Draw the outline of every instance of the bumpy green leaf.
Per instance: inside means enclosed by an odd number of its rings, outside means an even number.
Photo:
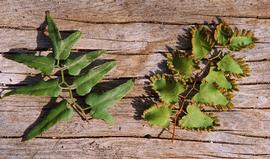
[[[179,122],[180,127],[187,129],[209,129],[214,127],[214,119],[212,118],[208,115],[200,110],[200,108],[195,104],[191,105],[188,105],[187,110],[187,115],[184,116]]]
[[[190,57],[181,56],[179,52],[178,54],[177,52],[172,55],[173,54],[168,54],[167,58],[167,62],[169,69],[173,71],[175,73],[180,75],[182,77],[180,78],[186,79],[190,78],[194,69],[194,63],[192,58]]]
[[[150,78],[152,87],[158,94],[161,100],[168,104],[174,104],[178,102],[178,98],[179,94],[180,94],[185,91],[185,87],[182,83],[178,82],[173,79],[166,76],[155,75],[157,76],[153,76]]]
[[[71,75],[75,75],[73,76],[79,75],[80,71],[86,67],[93,61],[104,53],[106,52],[102,50],[98,50],[100,51],[96,51],[90,52],[88,53],[78,57],[74,59],[67,59],[65,65],[66,69],[68,69],[68,73]]]
[[[204,79],[204,81],[207,81],[209,83],[215,83],[219,85],[219,87],[227,89],[232,89],[232,85],[227,79],[223,71],[217,71],[213,70],[215,69],[215,67],[211,67],[209,73]]]
[[[38,70],[47,75],[51,74],[53,70],[55,61],[53,58],[49,57],[41,56],[37,56],[30,54],[13,54],[9,55],[4,56],[9,59],[13,60],[17,62],[22,63],[28,66],[29,67],[34,68]]]
[[[94,86],[102,79],[104,75],[112,69],[116,64],[115,60],[110,62],[107,62],[101,65],[96,67],[97,68],[92,69],[86,74],[79,77],[74,80],[73,85],[76,89],[77,94],[81,96],[83,96],[90,92],[93,86]]]
[[[256,38],[255,38],[253,33],[249,31],[244,30],[240,31],[237,28],[234,32],[233,36],[231,37],[229,45],[229,49],[234,51],[238,51],[245,48],[251,48],[253,47],[256,40]]]
[[[218,25],[217,26],[215,30],[214,37],[217,43],[221,45],[225,45],[229,42],[230,38],[232,35],[232,29],[224,22],[222,22]]]
[[[204,82],[200,85],[200,89],[199,91],[193,98],[193,100],[199,103],[201,103],[215,106],[217,105],[224,106],[225,109],[228,103],[229,105],[229,100],[216,88],[215,88],[213,84]]]
[[[169,126],[171,113],[172,113],[171,109],[167,106],[163,104],[159,104],[161,105],[155,105],[144,111],[143,118],[151,125],[155,125],[159,126],[163,128],[167,128]]]
[[[89,106],[90,104],[91,111],[90,113],[93,118],[102,119],[108,123],[112,123],[113,121],[111,114],[106,110],[116,104],[119,100],[120,100],[132,89],[134,85],[131,79],[129,81],[123,84],[119,85],[119,86],[104,93],[100,94],[95,93],[91,93],[86,97],[85,101]]]
[[[67,102],[66,100],[62,100],[59,104],[53,107],[44,118],[40,121],[32,128],[30,130],[24,137],[23,140],[29,140],[35,137],[52,127],[56,124],[62,121],[70,120],[73,114],[73,110],[67,106]]]
[[[222,71],[231,73],[240,74],[244,74],[244,70],[241,68],[241,64],[240,64],[231,56],[227,54],[228,55],[226,55],[217,63],[218,67],[218,69],[222,70]]]
[[[214,44],[212,39],[211,37],[207,32],[205,28],[201,27],[202,28],[197,28],[192,30],[192,53],[195,58],[196,59],[200,60],[210,54],[211,51]]]
[[[5,96],[7,96],[15,94],[20,94],[36,96],[45,96],[56,97],[60,94],[61,90],[61,89],[58,84],[58,79],[54,79],[54,80],[45,81],[41,81],[35,84],[26,86],[23,86],[5,94]]]
[[[68,36],[66,39],[62,40],[61,35],[58,29],[51,16],[47,12],[46,19],[48,26],[49,37],[52,43],[54,55],[55,59],[59,60],[63,60],[67,59],[70,54],[71,49],[76,42],[77,42],[81,35],[81,32],[77,31]]]

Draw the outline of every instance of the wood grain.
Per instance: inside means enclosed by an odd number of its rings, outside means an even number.
[[[270,1],[242,0],[205,0],[199,1],[177,0],[173,1],[165,0],[102,0],[85,0],[73,1],[69,0],[51,1],[38,0],[34,1],[25,1],[3,0],[0,4],[0,92],[3,93],[11,89],[36,82],[39,77],[35,77],[38,72],[23,65],[4,58],[4,54],[33,52],[45,55],[51,51],[49,41],[43,33],[46,29],[43,24],[46,9],[50,11],[61,30],[61,35],[66,36],[74,30],[80,30],[83,34],[82,38],[74,48],[74,54],[78,55],[92,50],[101,49],[109,50],[107,54],[97,64],[107,59],[115,59],[119,62],[117,68],[112,70],[103,81],[104,85],[98,86],[94,91],[99,91],[113,87],[129,78],[135,79],[135,89],[111,110],[117,122],[113,125],[107,125],[103,121],[93,120],[88,123],[76,116],[68,123],[59,124],[38,138],[27,142],[20,142],[24,130],[37,119],[42,109],[50,100],[46,97],[11,96],[0,100],[0,158],[156,158],[270,158],[270,131],[269,127],[270,115],[270,32]],[[235,107],[231,112],[218,112],[221,126],[210,132],[196,132],[177,129],[175,144],[170,141],[171,133],[167,130],[160,134],[161,129],[154,127],[149,127],[140,117],[143,110],[150,104],[156,94],[150,94],[145,88],[147,81],[147,77],[152,71],[165,70],[164,55],[167,51],[166,46],[175,47],[178,36],[185,35],[186,31],[191,25],[202,24],[206,21],[212,24],[218,16],[234,26],[247,29],[254,32],[258,40],[254,49],[246,50],[237,53],[236,56],[246,59],[252,71],[252,75],[239,81],[240,89],[233,100]]]

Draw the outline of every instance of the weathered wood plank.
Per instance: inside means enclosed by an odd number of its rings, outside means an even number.
[[[181,158],[185,159],[192,158],[202,158],[206,159],[217,158],[266,158],[270,156],[269,151],[269,141],[265,141],[262,139],[253,139],[254,142],[251,145],[227,143],[195,141],[189,140],[187,141],[183,140],[179,140],[172,144],[170,140],[137,138],[113,137],[107,138],[92,138],[70,139],[36,139],[32,141],[24,143],[20,143],[20,139],[0,139],[1,143],[0,148],[0,155],[10,158],[84,158],[145,158],[149,159],[164,158]],[[242,140],[250,139],[243,136]],[[7,147],[4,145],[10,145]]]
[[[137,0],[133,1],[129,0],[116,0],[118,1],[108,0],[103,1],[93,0],[89,1],[85,0],[81,0],[77,2],[63,0],[59,1],[43,1],[39,0],[34,2],[8,1],[3,1],[0,6],[2,23],[5,24],[19,26],[27,26],[27,24],[31,23],[35,25],[39,24],[39,19],[43,18],[45,10],[50,10],[54,16],[60,19],[66,19],[76,21],[90,22],[109,23],[151,22],[178,23],[191,23],[198,22],[198,18],[202,22],[207,19],[207,17],[221,16],[232,17],[243,17],[255,19],[258,18],[269,18],[268,8],[270,5],[269,1],[262,1],[246,0],[234,1],[230,0],[225,3],[222,1],[212,1],[204,0],[199,2],[197,1],[181,1],[177,0],[172,2],[173,1],[162,0],[164,1],[157,0],[147,1]],[[18,22],[18,17],[22,17],[22,21]]]
[[[182,29],[187,29],[190,25],[173,25],[134,23],[136,24],[86,24],[76,23],[72,25],[67,22],[63,24],[63,27],[59,26],[61,30],[79,30],[83,33],[82,37],[78,43],[72,48],[77,49],[99,49],[112,50],[117,52],[130,53],[142,53],[147,54],[151,52],[166,51],[165,45],[175,45],[176,40],[178,35],[182,35],[186,32]],[[22,30],[6,28],[0,28],[0,38],[6,39],[0,43],[0,52],[6,52],[16,48],[39,49],[46,49],[50,47],[49,40],[45,37],[41,31],[31,30]],[[242,28],[249,29],[255,32],[255,35],[262,44],[267,43],[269,42],[270,36],[268,30],[270,29],[269,27],[270,21],[265,24],[248,24],[236,25],[237,27]],[[265,47],[269,49],[269,47]]]
[[[110,126],[101,121],[94,120],[89,123],[81,121],[79,117],[75,117],[69,124],[65,123],[58,125],[43,135],[50,137],[55,136],[63,137],[68,136],[143,136],[150,133],[153,136],[157,136],[161,129],[157,128],[151,128],[143,121],[139,119],[142,112],[147,106],[151,105],[151,101],[145,97],[134,96],[136,92],[141,93],[139,90],[135,90],[126,97],[130,97],[123,100],[111,110],[116,119],[116,124]],[[270,85],[244,85],[240,87],[240,91],[234,99],[235,107],[234,112],[222,112],[218,113],[221,119],[221,126],[216,128],[219,130],[226,130],[241,134],[245,134],[264,137],[265,136],[269,136],[269,130],[265,128],[270,127],[269,122],[269,116]],[[41,110],[41,108],[49,102],[49,98],[43,97],[11,96],[13,97],[7,97],[1,100],[0,107],[0,115],[1,127],[0,136],[20,136],[27,127],[36,120]],[[184,130],[179,130],[179,138],[184,138],[182,137],[197,134],[192,132],[184,133]],[[165,132],[163,137],[170,137],[170,134]],[[212,132],[213,136],[221,132]],[[201,134],[210,134],[212,133],[205,132]]]
[[[104,59],[114,59],[118,61],[117,67],[110,71],[106,76],[106,78],[110,78],[133,77],[133,78],[140,77],[144,77],[152,72],[166,68],[166,64],[164,63],[165,57],[161,54],[139,55],[122,55],[108,54],[104,56]],[[24,65],[11,60],[9,60],[1,56],[0,55],[0,60],[1,64],[0,69],[1,73],[0,79],[1,83],[6,84],[12,84],[17,83],[25,79],[27,75],[25,74],[34,74],[39,73],[33,69],[31,69]],[[250,62],[248,63],[253,74],[238,83],[265,83],[270,82],[270,75],[269,71],[270,71],[269,67],[270,61],[263,61],[259,62]]]
[[[270,37],[269,31],[270,15],[268,9],[270,5],[269,1],[242,0],[238,1],[210,1],[206,0],[200,1],[165,1],[154,0],[150,1],[110,0],[101,1],[93,0],[89,1],[85,0],[75,1],[64,0],[58,1],[0,1],[0,36],[2,40],[0,44],[0,53],[14,51],[14,49],[23,48],[27,50],[46,49],[50,47],[47,39],[43,36],[39,27],[44,19],[44,11],[50,10],[61,30],[66,34],[73,30],[79,30],[83,32],[83,37],[75,47],[75,50],[82,49],[86,50],[101,49],[109,50],[109,54],[103,58],[108,59],[113,58],[119,60],[119,65],[106,78],[118,82],[115,78],[120,77],[141,78],[153,71],[160,69],[158,64],[165,58],[156,52],[166,52],[165,45],[175,46],[177,35],[184,33],[184,29],[195,23],[201,24],[205,21],[215,20],[215,15],[223,18],[230,24],[235,25],[240,28],[246,28],[254,31],[256,36],[259,40],[255,49],[247,50],[237,55],[247,59],[252,70],[252,76],[244,79],[234,100],[236,107],[233,112],[226,112],[218,113],[221,119],[221,126],[212,132],[193,132],[177,129],[176,143],[172,145],[169,139],[171,134],[165,130],[160,139],[156,138],[161,130],[155,127],[151,129],[143,120],[138,120],[145,104],[144,100],[148,97],[146,92],[143,88],[146,79],[135,79],[135,89],[111,111],[118,122],[114,125],[110,126],[100,121],[94,120],[89,123],[81,121],[77,115],[69,124],[65,123],[58,125],[47,132],[40,138],[22,144],[19,138],[30,124],[35,121],[42,108],[49,100],[48,98],[19,96],[5,98],[0,101],[0,156],[6,158],[143,158],[226,158],[270,158],[269,114],[270,92],[269,84],[247,85],[253,83],[269,83],[269,70],[270,48],[268,44]],[[0,83],[13,85],[17,87],[21,84],[29,84],[35,82],[33,78],[26,78],[27,73],[37,73],[24,66],[0,57]],[[1,86],[0,91],[7,90],[6,86]],[[147,96],[143,98],[138,98],[143,94]],[[146,135],[152,139],[142,138]],[[50,139],[56,136],[60,139]],[[112,85],[98,88],[103,89]]]

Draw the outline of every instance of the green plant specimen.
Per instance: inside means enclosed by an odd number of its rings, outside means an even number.
[[[237,89],[237,85],[234,81],[249,75],[249,70],[248,66],[242,58],[235,58],[232,52],[253,47],[256,40],[252,32],[244,30],[233,29],[223,21],[219,21],[219,24],[212,26],[205,25],[193,27],[191,31],[191,38],[192,50],[183,50],[175,49],[167,54],[167,66],[171,73],[157,74],[150,77],[150,84],[152,88],[158,95],[160,100],[148,109],[144,111],[143,117],[151,126],[156,125],[166,129],[173,122],[173,138],[175,134],[175,127],[178,126],[184,129],[209,130],[220,124],[214,113],[207,113],[205,110],[208,106],[219,111],[229,110],[233,108],[231,101],[233,92]]]
[[[51,16],[47,12],[46,19],[48,26],[49,38],[50,38],[53,50],[53,55],[49,54],[46,56],[39,56],[23,54],[12,54],[5,56],[10,59],[26,65],[29,67],[39,70],[44,76],[43,80],[32,85],[20,87],[5,94],[3,97],[17,94],[21,94],[35,96],[42,96],[57,97],[62,100],[53,106],[44,117],[27,132],[24,135],[23,140],[28,140],[37,136],[50,128],[59,122],[71,119],[75,110],[83,119],[88,120],[92,118],[101,119],[108,123],[113,123],[113,117],[107,110],[114,105],[126,95],[133,87],[133,81],[130,80],[112,89],[102,93],[97,93],[91,92],[92,88],[116,65],[116,61],[110,61],[95,67],[89,70],[88,73],[81,74],[81,70],[85,69],[92,62],[106,52],[102,50],[93,51],[73,59],[69,58],[72,46],[78,41],[81,35],[79,31],[74,32],[63,40],[59,31]],[[85,96],[85,103],[83,106],[79,105],[77,100],[74,95],[74,91],[79,96]],[[66,75],[65,70],[71,77],[72,75],[74,80],[69,84],[66,80]],[[68,96],[61,96],[62,91],[68,91]],[[58,78],[55,74],[60,71],[60,77]]]

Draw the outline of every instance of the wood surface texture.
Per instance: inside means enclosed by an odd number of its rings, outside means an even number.
[[[110,88],[130,78],[135,79],[135,88],[120,102],[111,110],[116,122],[112,126],[98,120],[82,121],[77,114],[70,122],[59,124],[37,138],[27,142],[21,142],[21,136],[28,127],[35,122],[44,106],[48,105],[50,98],[44,97],[12,96],[0,100],[0,158],[119,158],[206,158],[270,158],[270,21],[270,0],[171,0],[78,0],[74,1],[70,0],[0,0],[0,92],[3,93],[11,89],[36,82],[38,78],[36,71],[16,62],[6,59],[4,55],[16,52],[46,54],[50,52],[49,40],[43,35],[45,11],[49,10],[63,34],[67,35],[74,30],[79,30],[83,33],[81,39],[74,47],[74,54],[78,55],[92,50],[101,49],[109,50],[101,59],[116,59],[118,63],[117,67],[108,74],[103,81],[105,85],[96,87],[96,92]],[[220,17],[232,25],[253,31],[258,39],[255,48],[239,52],[236,56],[246,58],[251,69],[251,76],[238,82],[240,91],[236,93],[234,100],[235,108],[229,112],[217,112],[221,125],[211,132],[200,132],[177,129],[175,142],[171,143],[171,132],[155,127],[149,127],[141,118],[143,110],[150,105],[155,95],[149,93],[145,87],[148,81],[147,76],[152,72],[165,69],[164,55],[167,51],[166,46],[175,47],[178,35],[183,36],[191,25],[215,21],[216,17]]]

